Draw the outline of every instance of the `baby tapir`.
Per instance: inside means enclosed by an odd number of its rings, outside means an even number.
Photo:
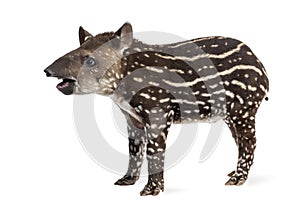
[[[132,185],[138,180],[142,166],[144,150],[146,149],[148,168],[148,181],[140,195],[155,195],[164,190],[164,162],[167,134],[172,123],[211,122],[221,119],[227,124],[238,148],[238,160],[236,169],[228,174],[230,178],[225,185],[242,185],[248,177],[248,173],[253,161],[256,144],[255,131],[255,115],[261,103],[269,89],[267,74],[262,64],[246,44],[234,39],[219,36],[201,38],[165,45],[149,45],[133,38],[132,28],[129,23],[125,23],[118,31],[104,33],[93,36],[81,27],[79,29],[79,35],[80,47],[61,57],[48,67],[44,71],[48,77],[56,77],[63,80],[56,86],[58,90],[67,95],[95,93],[111,97],[114,102],[119,106],[126,118],[128,126],[129,150],[129,163],[128,170],[124,176],[114,184],[119,185]]]

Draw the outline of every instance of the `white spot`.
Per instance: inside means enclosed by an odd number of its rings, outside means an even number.
[[[156,151],[152,148],[148,148],[147,150],[150,152],[154,153]]]
[[[236,95],[236,98],[239,100],[240,104],[243,104],[244,102],[243,98],[239,95]]]
[[[250,56],[254,55],[251,53],[253,52],[248,51],[245,53]]]
[[[185,110],[184,113],[190,114],[191,112],[191,110]]]
[[[151,124],[151,129],[153,129],[157,128],[157,124]],[[152,111],[151,110],[151,112],[152,112]]]
[[[119,79],[120,79],[120,74],[118,73],[116,73],[116,78]]]
[[[248,85],[248,90],[252,91],[256,91],[257,89],[257,88],[250,85]]]
[[[248,111],[247,113],[246,111],[245,114],[241,117],[243,118],[247,118],[249,115]]]
[[[226,89],[225,94],[231,98],[234,98],[235,94],[228,90],[227,91]]]
[[[145,57],[149,58],[151,57],[147,54],[144,54]]]
[[[210,46],[213,48],[220,46],[217,44],[215,44]]]
[[[140,83],[143,82],[143,79],[138,77],[134,77],[133,80]]]
[[[132,50],[139,52],[143,51],[139,48],[137,47]]]
[[[235,108],[234,107],[234,103],[231,103],[231,109]]]
[[[150,99],[151,96],[149,94],[145,93],[140,93],[140,97],[141,96],[147,99]]]
[[[157,113],[157,110],[156,109],[152,109],[151,112],[151,113],[155,113],[153,114]]]
[[[152,97],[150,98],[154,101],[158,99],[156,97]]]
[[[214,102],[215,104],[215,100],[211,99],[209,99],[208,102],[209,103],[213,104]]]
[[[148,84],[155,86],[159,86],[159,83],[153,82],[154,81],[149,81]]]

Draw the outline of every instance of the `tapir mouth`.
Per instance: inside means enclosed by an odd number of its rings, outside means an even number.
[[[74,93],[76,80],[69,78],[64,78],[61,80],[63,81],[58,84],[57,84],[56,88],[64,94],[66,95],[70,95]]]

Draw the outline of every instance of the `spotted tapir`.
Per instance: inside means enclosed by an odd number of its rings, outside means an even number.
[[[129,144],[129,163],[128,170],[124,176],[114,184],[119,185],[132,185],[138,180],[143,160],[143,154],[146,149],[148,165],[148,181],[140,195],[155,195],[164,190],[164,163],[167,134],[172,123],[213,122],[222,119],[228,126],[238,148],[238,157],[237,168],[228,174],[230,178],[225,185],[242,185],[246,180],[253,161],[256,144],[255,129],[255,116],[258,109],[269,89],[269,82],[265,68],[248,46],[236,39],[218,36],[199,38],[183,42],[161,45],[149,45],[133,38],[132,27],[129,23],[125,23],[117,32],[107,32],[93,36],[81,27],[79,29],[79,35],[80,47],[59,58],[47,68],[44,71],[48,77],[56,77],[63,80],[56,86],[58,90],[67,95],[74,94],[85,94],[94,93],[110,97],[117,104],[124,114],[127,121]]]

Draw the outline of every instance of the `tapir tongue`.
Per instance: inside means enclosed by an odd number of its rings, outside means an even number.
[[[62,92],[63,94],[68,95],[69,95],[73,94],[75,83],[75,81],[73,80],[67,79],[63,79],[63,81],[56,86],[58,90]]]

